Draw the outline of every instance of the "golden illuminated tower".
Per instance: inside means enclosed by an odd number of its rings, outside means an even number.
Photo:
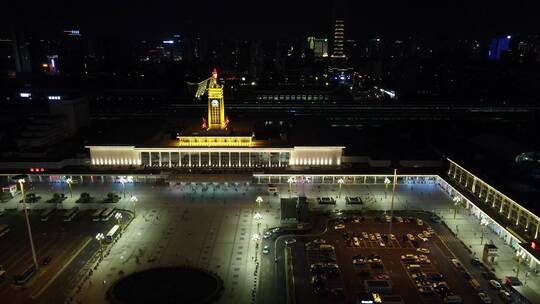
[[[223,91],[223,87],[217,83],[217,71],[214,67],[210,81],[208,89],[208,130],[222,130],[226,128],[224,106]]]

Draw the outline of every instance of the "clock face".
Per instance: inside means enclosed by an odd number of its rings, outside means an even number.
[[[212,107],[218,107],[219,105],[219,100],[215,99],[211,101],[211,103]]]

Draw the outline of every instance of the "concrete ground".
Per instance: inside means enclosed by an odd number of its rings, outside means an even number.
[[[254,240],[253,235],[262,232],[265,228],[279,225],[279,196],[268,195],[265,185],[201,185],[160,186],[149,184],[127,184],[125,189],[119,184],[96,182],[72,185],[73,198],[68,198],[59,208],[67,209],[77,205],[84,210],[102,207],[103,203],[76,204],[75,199],[84,191],[99,199],[103,198],[109,192],[114,192],[123,198],[115,205],[135,212],[137,216],[95,271],[74,295],[74,301],[85,303],[94,303],[103,301],[106,289],[118,278],[131,272],[157,266],[182,265],[187,264],[205,268],[218,274],[224,279],[226,289],[220,303],[248,303],[255,299],[260,303],[274,303],[272,294],[284,293],[279,282],[283,281],[281,260],[272,264],[273,255],[260,255],[262,241]],[[354,209],[363,208],[379,210],[390,210],[391,186],[387,191],[384,185],[344,185],[340,191],[338,185],[298,185],[292,187],[292,195],[304,194],[309,197],[330,196],[337,199],[336,206],[313,205],[313,209]],[[453,207],[451,199],[434,184],[397,185],[394,208],[407,210],[420,209],[438,212],[447,218]],[[29,186],[29,192],[35,192],[46,198],[59,191],[69,196],[69,189],[63,184],[36,183]],[[461,214],[463,223],[457,223],[467,243],[466,231],[481,228],[477,222]],[[501,272],[511,270],[513,264],[511,250],[501,249],[504,255],[499,260]],[[366,203],[362,206],[345,204],[346,195],[362,197]],[[288,185],[279,185],[280,196],[289,197]],[[13,200],[7,203],[0,204],[0,208],[12,208],[18,204]],[[263,216],[259,227],[252,216],[259,211]],[[259,209],[255,200],[260,194],[264,201]],[[527,286],[534,286],[532,281],[538,281],[537,277],[528,279]],[[280,258],[282,254],[279,245],[275,257]],[[136,204],[129,199],[136,195]],[[30,208],[39,208],[39,203]],[[266,295],[259,298],[258,293]],[[456,225],[449,222],[450,227]]]

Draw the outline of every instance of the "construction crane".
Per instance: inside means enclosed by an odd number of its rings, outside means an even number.
[[[218,83],[217,82],[217,78],[218,74],[216,68],[214,68],[212,72],[212,76],[198,83],[192,83],[188,82],[189,85],[197,85],[197,90],[195,94],[196,99],[201,99],[201,98],[208,90],[208,88],[218,88],[220,87]]]

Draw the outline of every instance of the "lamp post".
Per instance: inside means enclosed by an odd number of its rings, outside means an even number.
[[[255,233],[254,235],[253,233],[252,240],[256,242],[256,250],[258,250],[259,243],[260,239],[260,235],[257,233]]]
[[[387,196],[387,193],[388,187],[391,182],[389,178],[387,177],[386,176],[384,180],[385,188],[385,200]]]
[[[103,258],[103,250],[102,241],[105,237],[103,233],[98,233],[95,237],[95,239],[99,242],[100,246],[100,254],[102,260]]]
[[[461,201],[461,198],[459,196],[455,196],[453,199],[455,209],[454,207],[454,218],[453,216],[454,220],[456,218],[457,210],[458,207]]]
[[[20,186],[23,204],[23,208],[24,210],[27,227],[30,244],[31,248],[34,265],[37,271],[38,267],[38,266],[36,254],[33,240],[31,227],[27,209],[26,200],[26,195],[24,190],[24,186],[26,175],[17,175],[19,176],[15,176],[12,178],[18,182]]]
[[[337,182],[339,186],[339,197],[341,197],[342,187],[342,186],[345,182],[343,178],[339,178],[337,181]]]
[[[133,211],[135,217],[136,215],[136,208],[135,210],[136,203],[138,200],[139,199],[135,196],[132,196],[130,199],[131,203],[132,201],[133,207]]]
[[[292,196],[292,184],[295,183],[295,179],[293,177],[289,177],[287,181],[289,185],[289,198],[293,197]]]
[[[253,218],[257,221],[257,234],[259,233],[260,225],[260,221],[262,220],[263,216],[258,212],[255,213]]]
[[[481,237],[480,241],[481,239],[480,245],[484,244],[483,243],[483,241],[485,234],[485,230],[486,226],[490,223],[484,218],[482,218],[480,223],[482,227]]]
[[[125,199],[125,189],[126,179],[123,177],[122,176],[119,180],[120,184],[121,183],[123,187],[123,196]]]
[[[393,234],[392,233],[392,228],[393,214],[394,204],[395,192],[397,180],[397,169],[394,169],[394,173],[393,184],[391,201],[390,216],[389,231],[389,235]]]
[[[263,203],[263,198],[260,196],[259,195],[256,199],[256,203],[258,203],[258,207],[260,208],[262,201]]]
[[[70,197],[72,198],[73,197],[72,192],[72,185],[73,181],[71,177],[66,179],[66,184],[67,182],[70,193]]]

